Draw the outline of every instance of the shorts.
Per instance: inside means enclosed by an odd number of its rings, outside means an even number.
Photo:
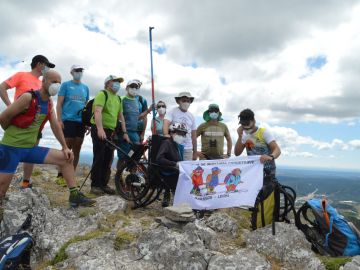
[[[64,126],[64,131],[63,129],[64,137],[67,138],[76,138],[76,137],[80,138],[84,138],[86,128],[85,127],[81,122],[71,121],[65,121],[63,122]]]
[[[20,162],[40,164],[43,164],[46,157],[50,149],[51,148],[35,146],[31,148],[21,148],[10,146],[0,144],[0,173],[15,173],[17,167]]]

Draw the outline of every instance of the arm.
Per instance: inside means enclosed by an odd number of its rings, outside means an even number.
[[[227,157],[230,157],[231,155],[232,145],[232,141],[231,137],[229,133],[228,132],[225,136],[225,137],[227,141]]]
[[[60,125],[57,120],[56,114],[55,113],[53,109],[50,114],[50,118],[49,120],[51,129],[52,129],[54,135],[61,145],[62,146],[62,150],[68,162],[72,162],[74,158],[74,156],[72,152],[68,147],[66,143],[62,129]],[[52,102],[52,100],[48,101],[51,102]]]
[[[166,119],[164,119],[163,130],[164,137],[165,136],[170,137],[169,132],[170,121]]]
[[[131,142],[130,141],[126,128],[126,126],[125,119],[122,112],[120,112],[118,116],[118,119],[121,123],[121,129],[123,133],[123,139],[127,141],[127,142]]]
[[[8,106],[0,115],[0,124],[3,129],[7,129],[11,122],[12,118],[26,110],[29,106],[32,98],[32,95],[29,93],[25,93],[19,97],[16,101]]]
[[[196,137],[198,137],[202,135],[203,131],[203,124],[202,124],[197,128],[196,133]],[[197,151],[197,156],[201,159],[206,159],[205,155],[200,151]]]
[[[280,156],[281,152],[280,148],[279,147],[275,140],[269,143],[269,146],[271,150],[271,154],[269,155],[262,155],[260,158],[260,160],[263,164],[263,162],[271,160],[276,159]]]
[[[64,96],[58,96],[56,109],[57,117],[59,123],[61,128],[64,129],[64,125],[62,119],[62,107],[64,100]]]
[[[197,139],[196,130],[192,130],[191,133],[192,142],[193,148],[193,160],[196,160],[197,158]]]
[[[237,129],[238,137],[238,138],[236,142],[234,150],[235,156],[237,156],[241,155],[245,147],[246,146],[242,143],[242,139],[243,129],[241,126]]]
[[[95,124],[97,128],[97,134],[99,138],[99,139],[104,140],[106,138],[106,134],[103,128],[102,121],[102,112],[103,108],[100,106],[95,106],[94,114],[94,118]]]
[[[8,95],[7,90],[11,88],[9,86],[6,82],[2,82],[0,85],[0,96],[3,101],[6,105],[7,106],[8,106],[12,103],[11,102]]]

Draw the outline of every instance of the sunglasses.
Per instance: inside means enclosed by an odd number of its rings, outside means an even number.
[[[157,108],[166,108],[166,106],[164,105],[158,105]]]
[[[141,87],[137,84],[134,83],[129,85],[130,88],[134,88],[138,89]]]
[[[83,72],[83,69],[79,68],[80,69],[74,69],[75,72]]]

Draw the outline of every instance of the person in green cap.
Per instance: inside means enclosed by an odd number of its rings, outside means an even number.
[[[217,104],[210,104],[207,110],[203,114],[203,119],[206,121],[200,125],[197,129],[197,137],[201,136],[201,152],[197,152],[200,159],[209,159],[207,160],[228,158],[231,156],[232,141],[228,127],[223,123],[219,121],[223,120],[221,117],[222,115]],[[224,147],[224,136],[227,141],[227,153],[224,155],[223,149]]]

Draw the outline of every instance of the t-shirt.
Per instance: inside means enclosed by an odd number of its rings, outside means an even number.
[[[102,123],[103,127],[109,129],[114,130],[116,127],[118,120],[118,116],[121,111],[122,113],[122,105],[120,101],[120,97],[112,92],[113,91],[105,90],[107,93],[108,98],[106,99],[105,95],[103,91],[98,92],[94,99],[93,108],[92,112],[93,111],[94,113],[95,106],[99,106],[103,108],[102,113]],[[95,125],[94,117],[91,118],[91,123]],[[105,103],[106,100],[106,105]]]
[[[270,143],[276,139],[273,136],[267,129],[263,128],[258,128],[257,131],[251,134],[247,134],[243,131],[242,140],[242,144],[244,144],[246,148],[247,154],[248,156],[255,155],[267,155],[271,154],[271,150],[269,146]],[[264,167],[270,169],[272,173],[275,173],[276,166],[274,161],[268,161],[264,163]]]
[[[163,120],[158,117],[155,118],[156,126],[156,134],[159,135],[163,135],[163,126],[164,120]],[[154,123],[153,119],[151,119],[151,130],[153,130],[153,127]]]
[[[125,119],[126,129],[129,131],[138,131],[138,121],[140,113],[138,100],[136,98],[132,98],[127,96],[123,96],[122,98],[123,114]]]
[[[201,136],[201,152],[208,156],[209,158],[214,157],[219,157],[219,158],[223,155],[224,141],[224,136],[230,136],[228,128],[224,123],[219,122],[215,123],[205,122],[200,125],[197,129],[197,136]]]
[[[63,96],[64,100],[62,106],[62,112],[61,116],[63,121],[71,121],[82,122],[80,112],[84,107],[89,99],[89,88],[85,84],[81,83],[77,83],[72,80],[64,82],[61,86],[58,96]]]
[[[29,127],[25,128],[21,128],[14,126],[16,125],[11,125],[5,130],[4,135],[2,139],[1,144],[15,147],[24,148],[29,148],[34,147],[38,139],[38,136],[41,125],[48,113],[48,104],[49,100],[45,101],[41,98],[39,91],[34,91],[38,99],[38,106],[39,108],[36,113],[34,120]]]
[[[17,72],[17,73],[6,80],[5,81],[6,84],[11,88],[12,88],[16,87],[14,98],[15,99],[16,99],[22,94],[25,92],[32,90],[37,90],[41,88],[42,84],[42,82],[30,72]]]
[[[140,114],[148,109],[148,107],[147,102],[145,98],[141,96],[137,96],[135,97],[138,102],[139,114],[140,112]],[[142,119],[138,119],[138,125],[137,130],[140,132],[144,130],[144,120]]]
[[[183,143],[184,147],[184,149],[192,149],[192,146],[191,131],[196,130],[196,125],[194,116],[188,111],[185,112],[181,111],[179,107],[176,107],[168,112],[165,116],[166,120],[170,121],[171,125],[173,123],[181,123],[185,125],[187,127],[188,133],[187,133],[185,142]]]

